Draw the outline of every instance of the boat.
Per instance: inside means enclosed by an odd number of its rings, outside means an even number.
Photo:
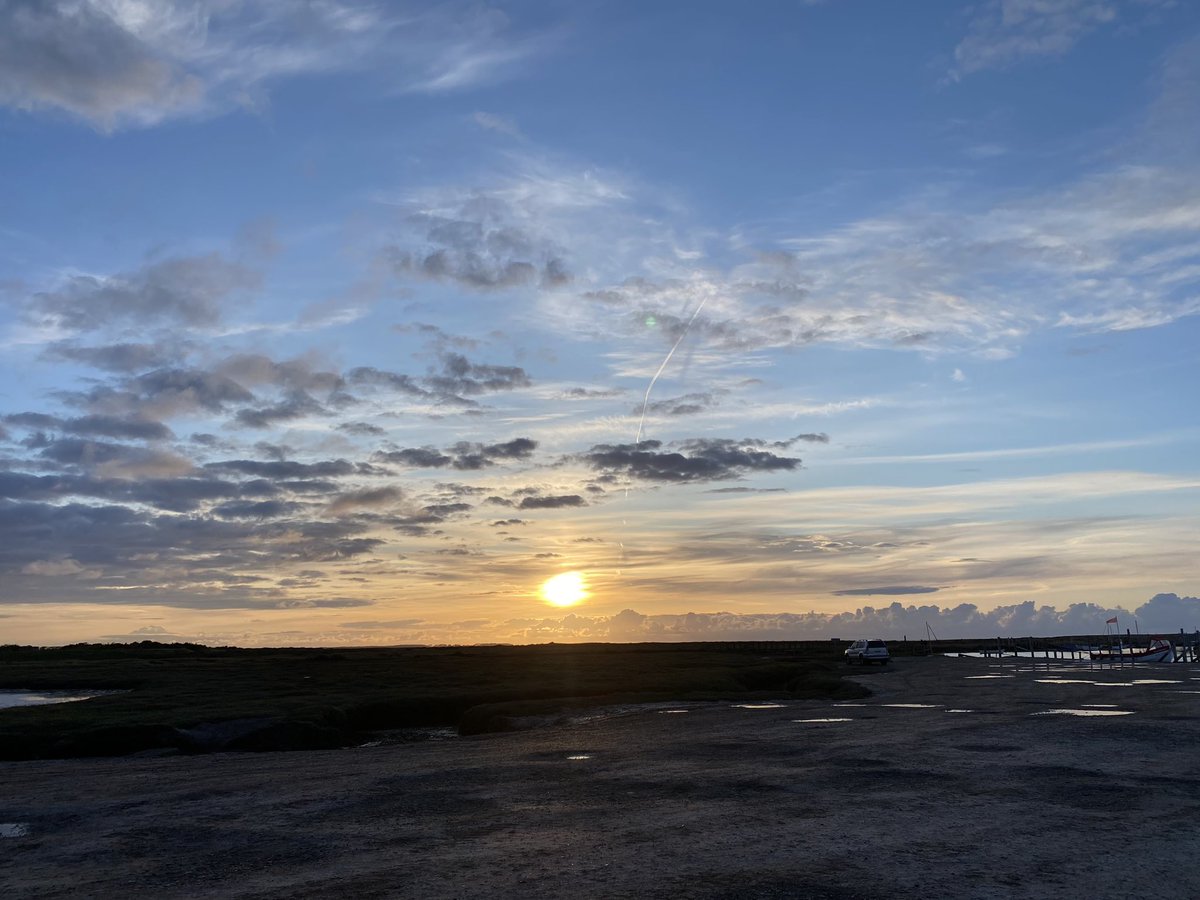
[[[1090,655],[1092,660],[1124,662],[1124,661],[1153,663],[1174,661],[1174,648],[1170,641],[1160,638],[1156,638],[1151,641],[1149,648],[1141,649],[1130,647],[1117,646],[1111,649],[1091,651]]]

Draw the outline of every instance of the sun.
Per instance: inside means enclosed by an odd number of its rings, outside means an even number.
[[[568,571],[549,578],[541,587],[541,593],[546,602],[556,607],[569,607],[579,603],[588,597],[587,584],[585,578],[580,572]]]

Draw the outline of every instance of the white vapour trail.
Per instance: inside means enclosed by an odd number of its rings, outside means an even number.
[[[649,397],[656,382],[666,368],[674,353],[688,333],[692,324],[706,304],[708,298],[706,295],[700,302],[649,383],[645,393],[635,443],[635,450],[642,437]]]

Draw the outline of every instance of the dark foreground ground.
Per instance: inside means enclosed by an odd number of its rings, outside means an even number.
[[[22,824],[28,834],[0,839],[0,897],[29,897],[784,897],[851,898],[1200,896],[1200,668],[1179,664],[1112,672],[1023,670],[1011,661],[897,659],[890,668],[854,673],[875,694],[852,705],[794,699],[777,708],[742,708],[726,702],[657,708],[514,733],[326,751],[0,763],[0,823]],[[1090,709],[1129,711],[1127,716],[1032,715],[1055,708]]]

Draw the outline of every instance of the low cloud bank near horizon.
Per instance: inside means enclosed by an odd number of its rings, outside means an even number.
[[[706,641],[850,639],[867,636],[895,640],[903,639],[924,640],[927,624],[940,639],[966,638],[1087,635],[1104,634],[1107,619],[1118,618],[1117,628],[1150,633],[1177,633],[1181,628],[1190,633],[1200,629],[1200,598],[1161,592],[1132,610],[1079,602],[1062,610],[1028,601],[984,611],[970,603],[944,608],[937,605],[904,605],[898,602],[879,608],[868,606],[841,613],[808,613],[738,614],[726,612],[646,616],[629,608],[611,617],[588,617],[572,613],[560,619],[520,620],[507,623],[521,628],[515,640],[532,643],[551,641]]]
[[[646,615],[629,608],[611,616],[591,616],[574,611],[558,618],[474,619],[442,624],[421,618],[342,621],[341,625],[312,635],[299,631],[277,632],[267,636],[213,633],[186,635],[158,625],[123,634],[111,634],[96,638],[99,642],[158,641],[184,641],[223,646],[456,645],[498,643],[521,644],[588,642],[632,642],[781,641],[871,638],[925,640],[927,623],[937,639],[978,638],[1066,637],[1104,634],[1107,620],[1117,617],[1117,629],[1143,634],[1192,634],[1200,630],[1200,597],[1161,592],[1132,609],[1077,602],[1062,610],[1028,601],[983,611],[970,602],[944,608],[937,605],[904,605],[897,601],[880,608],[868,606],[840,613],[785,613],[741,614],[725,612]],[[329,601],[325,606],[352,605],[343,601]]]

